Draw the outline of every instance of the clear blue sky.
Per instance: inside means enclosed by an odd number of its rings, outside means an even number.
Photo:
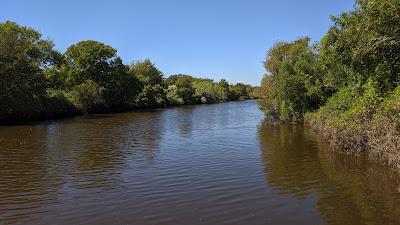
[[[39,30],[45,38],[49,38],[53,40],[59,50],[63,51],[70,45],[82,40],[92,39],[106,43],[117,49],[124,62],[129,63],[134,60],[149,58],[167,75],[178,73],[183,73],[216,79],[225,78],[231,83],[242,82],[257,85],[265,72],[261,62],[264,58],[266,50],[272,46],[275,41],[282,40],[292,40],[306,35],[316,40],[320,39],[331,24],[328,16],[352,9],[355,0],[165,0],[116,0],[112,1],[92,0],[37,0],[33,1],[23,0],[0,0],[0,21],[10,20]]]

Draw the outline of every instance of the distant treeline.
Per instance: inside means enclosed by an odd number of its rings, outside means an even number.
[[[0,121],[19,121],[62,117],[82,113],[96,113],[141,108],[151,108],[164,107],[168,105],[181,105],[203,103],[214,103],[241,99],[256,98],[259,89],[251,86],[240,83],[233,85],[228,84],[224,79],[218,82],[208,79],[195,78],[188,75],[173,75],[166,79],[161,71],[149,60],[135,62],[130,65],[124,65],[121,58],[117,54],[117,50],[108,45],[92,40],[82,41],[71,46],[63,53],[55,50],[52,41],[43,39],[38,31],[12,22],[0,23]]]
[[[333,24],[319,43],[310,44],[310,38],[303,38],[290,42],[278,42],[268,51],[264,65],[268,73],[262,80],[260,106],[268,116],[287,121],[304,121],[309,125],[322,131],[335,146],[348,151],[365,152],[375,156],[383,157],[392,163],[400,164],[400,29],[400,0],[357,0],[353,10],[332,18]]]

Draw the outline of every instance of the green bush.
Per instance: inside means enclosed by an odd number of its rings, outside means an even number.
[[[153,86],[158,85],[162,85],[164,80],[163,76],[164,76],[162,72],[156,67],[154,63],[153,63],[148,59],[147,59],[143,61],[139,61],[132,63],[130,68],[135,75],[140,81],[143,85],[148,85]]]
[[[260,108],[266,112],[266,114],[271,115],[282,120],[298,120],[302,119],[304,114],[317,108],[324,102],[325,94],[321,86],[321,78],[318,78],[319,70],[317,63],[318,54],[314,51],[315,46],[309,46],[310,38],[303,38],[290,43],[284,42],[279,42],[272,47],[268,52],[264,65],[269,74],[264,76],[260,89]]]
[[[325,106],[313,113],[309,113],[305,116],[306,123],[324,132],[335,147],[343,150],[361,152],[365,152],[377,157],[390,161],[390,163],[400,163],[400,155],[397,151],[400,146],[400,88],[398,87],[393,91],[382,96],[379,91],[379,87],[371,80],[362,87],[352,86],[340,89],[339,92],[330,98]]]
[[[166,103],[166,95],[164,90],[162,86],[160,85],[156,85],[152,86],[150,85],[146,85],[136,98],[135,103],[136,101],[136,106],[140,108],[153,108],[164,107]]]
[[[16,121],[37,119],[42,116],[45,110],[43,102],[46,98],[46,80],[44,75],[42,69],[52,64],[53,44],[51,41],[41,39],[41,34],[30,28],[20,26],[12,22],[0,23],[0,117],[0,121]]]
[[[47,118],[57,118],[64,117],[77,114],[80,112],[78,108],[71,102],[69,100],[62,91],[58,90],[49,90],[48,93],[48,97],[45,102],[45,107],[46,111],[45,116]]]
[[[193,86],[195,90],[195,97],[197,102],[214,103],[227,101],[228,100],[228,96],[226,94],[224,87],[221,86],[216,83],[214,83],[214,81],[210,79],[195,79],[193,82]],[[200,100],[203,98],[203,101]]]
[[[168,104],[176,105],[193,104],[202,102],[211,103],[224,101],[228,100],[228,93],[231,87],[225,80],[215,83],[211,80],[194,78],[188,75],[173,75],[165,81],[163,73],[150,60],[138,61],[129,66],[123,64],[122,60],[117,54],[117,50],[110,46],[100,42],[92,40],[81,41],[68,47],[65,53],[56,51],[52,42],[41,38],[41,34],[36,30],[10,22],[0,23],[0,122],[20,121],[60,117],[72,115],[79,113],[96,113],[127,110],[135,107],[144,108],[164,107]]]
[[[191,76],[183,75],[175,75],[166,80],[169,85],[167,91],[167,97],[169,104],[173,105],[177,105],[192,104],[196,103],[196,100],[194,96],[195,92],[195,90],[193,86],[193,79]]]
[[[74,86],[71,91],[67,92],[66,96],[70,102],[72,102],[75,106],[77,108],[83,112],[89,113],[94,112],[101,112],[105,107],[105,102],[103,96],[103,92],[104,88],[103,88],[93,81],[87,79],[84,83]]]

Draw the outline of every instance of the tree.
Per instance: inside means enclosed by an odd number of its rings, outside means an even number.
[[[166,103],[166,94],[164,90],[164,81],[163,74],[150,60],[146,59],[147,60],[135,62],[131,64],[130,69],[131,73],[135,75],[138,79],[142,88],[135,101],[137,106],[143,108],[143,107],[152,108],[164,106]]]
[[[329,86],[335,91],[344,86],[358,84],[365,84],[370,77],[376,84],[381,92],[392,90],[396,87],[400,80],[400,40],[399,36],[400,28],[400,3],[396,0],[357,0],[356,8],[353,11],[341,14],[339,17],[332,17],[334,24],[322,40],[321,53],[322,64],[327,75],[324,84]]]
[[[182,104],[192,104],[196,101],[194,96],[195,92],[195,90],[192,83],[192,78],[187,76],[182,76],[178,78],[177,79],[175,83],[176,89],[176,95],[182,100]]]
[[[193,80],[194,78],[192,76],[179,74],[177,75],[172,75],[166,79],[165,83],[168,85],[167,96],[167,98],[170,104],[175,105],[192,104],[196,103],[195,92],[195,90],[193,86]]]
[[[280,118],[284,120],[289,119],[298,119],[302,118],[303,114],[320,106],[324,100],[324,95],[321,85],[321,76],[318,72],[318,68],[317,64],[318,54],[314,51],[315,47],[309,45],[310,38],[305,38],[299,39],[290,43],[282,42],[275,44],[273,48],[268,51],[264,65],[268,73],[263,79],[261,87],[261,99],[259,102],[266,113]]]
[[[192,76],[183,74],[173,74],[175,75],[171,75],[165,80],[165,84],[166,86],[175,85],[177,81],[179,78],[186,77],[188,79],[193,80],[194,78]]]
[[[131,69],[136,76],[144,86],[147,85],[153,86],[156,85],[162,85],[163,83],[163,73],[148,59],[145,60],[136,62],[131,65]]]
[[[223,98],[224,100],[225,101],[229,99],[229,84],[225,79],[221,79],[218,83],[219,86],[222,90],[224,94]]]
[[[68,48],[65,54],[66,56],[66,65],[68,69],[69,80],[73,84],[81,84],[87,80],[91,80],[102,86],[107,84],[123,66],[122,61],[116,54],[116,50],[110,46],[104,44],[96,41],[90,40],[82,41],[72,45]]]
[[[117,51],[112,47],[96,41],[89,40],[87,41],[82,41],[69,47],[66,52],[64,71],[67,75],[65,81],[70,90],[76,89],[75,86],[79,86],[82,84],[94,82],[95,84],[91,85],[92,88],[96,87],[101,90],[96,91],[101,94],[102,101],[95,101],[96,105],[84,107],[93,110],[93,107],[104,108],[106,109],[126,105],[133,104],[135,95],[139,92],[139,84],[135,75],[129,72],[129,68],[123,64],[121,58],[116,55]],[[75,96],[79,97],[80,96],[85,98],[83,93]],[[103,104],[100,107],[100,102]]]
[[[222,87],[221,87],[211,79],[204,79],[196,78],[198,79],[194,79],[193,84],[195,91],[195,95],[198,100],[199,101],[207,103],[213,103],[227,101],[226,96]]]
[[[242,83],[238,83],[234,85],[231,85],[230,87],[229,96],[230,100],[247,99],[249,98],[249,86]]]
[[[80,84],[73,87],[71,91],[67,93],[67,96],[73,104],[84,112],[101,112],[103,109],[104,111],[105,101],[103,94],[104,89],[95,82],[91,80],[87,80]]]
[[[149,85],[146,85],[136,98],[136,105],[141,108],[156,108],[165,106],[166,103],[165,98],[166,100],[166,95],[164,90],[162,86],[158,84],[153,86]]]
[[[45,110],[43,104],[47,97],[46,88],[46,79],[42,69],[52,66],[53,60],[53,56],[57,53],[53,48],[53,43],[48,40],[43,40],[40,33],[30,28],[20,26],[12,22],[0,23],[0,103],[1,107],[0,112],[0,120],[12,120],[16,119],[20,120],[25,119],[35,118],[42,115]]]

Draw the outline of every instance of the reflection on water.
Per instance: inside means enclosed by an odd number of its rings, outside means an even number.
[[[318,135],[305,128],[297,126],[273,126],[264,119],[253,100],[220,104],[182,107],[152,112],[133,112],[129,113],[85,116],[70,119],[19,126],[0,126],[0,224],[195,224],[373,224],[400,224],[399,176],[391,170],[362,158],[356,158],[330,151]]]
[[[158,149],[158,143],[163,132],[162,119],[157,113],[152,114],[138,113],[133,117],[123,113],[119,117],[111,116],[88,116],[83,118],[66,120],[54,123],[46,123],[26,126],[6,127],[0,128],[1,135],[0,140],[0,217],[7,218],[6,222],[30,222],[35,217],[42,213],[46,214],[51,209],[61,203],[74,202],[79,196],[94,195],[114,189],[123,183],[122,170],[131,161],[136,162],[130,167],[142,167],[150,164],[156,156]]]
[[[259,128],[259,132],[265,171],[269,185],[275,189],[281,195],[290,195],[301,201],[311,196],[316,199],[316,206],[319,212],[328,224],[400,224],[400,196],[399,192],[400,182],[398,175],[389,168],[372,162],[364,158],[356,158],[343,154],[331,152],[318,135],[303,127],[287,125],[274,126],[265,120]]]

